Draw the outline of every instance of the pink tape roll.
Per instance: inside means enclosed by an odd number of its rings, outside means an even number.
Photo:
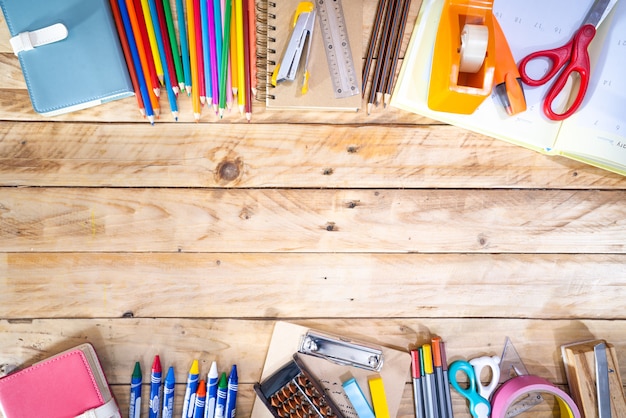
[[[580,418],[581,416],[578,408],[571,397],[548,381],[537,376],[527,375],[512,378],[503,384],[494,394],[492,400],[492,418],[504,418],[508,409],[516,399],[530,392],[539,392],[552,394],[558,402],[560,409],[562,418]]]

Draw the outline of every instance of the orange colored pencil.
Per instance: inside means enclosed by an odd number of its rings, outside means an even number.
[[[138,20],[137,13],[132,0],[126,0],[126,3],[129,14],[131,25],[135,34],[140,33],[139,24]],[[139,54],[142,67],[144,69],[144,73],[146,73],[145,69],[149,67],[148,59],[142,37],[140,36],[135,36],[137,47]],[[154,91],[149,91],[149,94],[155,115],[159,116],[160,112],[160,105],[157,97]]]
[[[194,116],[195,120],[199,121],[201,113],[200,91],[199,84],[198,63],[196,39],[195,23],[194,2],[193,0],[186,0],[188,37],[192,83],[191,89],[192,93],[191,97]]]

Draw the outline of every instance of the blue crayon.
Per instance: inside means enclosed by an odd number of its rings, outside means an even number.
[[[162,418],[173,418],[174,399],[175,391],[175,381],[174,368],[170,366],[167,373],[164,383],[163,402]]]
[[[162,385],[161,387],[162,375],[162,370],[159,356],[156,354],[153,364],[151,372],[150,392],[149,409],[149,418],[159,418],[161,410],[161,406],[160,404]]]
[[[206,385],[205,380],[200,380],[197,391],[195,401],[194,409],[193,414],[193,418],[204,418],[205,413],[206,395]]]
[[[225,418],[235,418],[236,412],[236,401],[238,389],[238,378],[236,365],[233,365],[228,379],[227,401],[226,404]]]
[[[215,361],[213,361],[210,368],[209,372],[207,376],[207,402],[205,410],[205,418],[215,418],[215,413],[217,397],[217,388],[219,379],[219,375],[217,370],[217,366]]]
[[[225,418],[226,407],[228,387],[226,374],[223,371],[218,382],[217,395],[217,400],[215,412],[215,418]]]
[[[140,363],[136,361],[134,368],[131,379],[130,394],[129,418],[139,418],[141,413],[141,400],[142,380],[142,376],[141,372]]]
[[[183,407],[182,418],[190,418],[193,416],[193,412],[195,403],[195,398],[198,386],[199,378],[199,367],[198,360],[194,360],[188,374],[187,385],[185,394],[184,399]]]

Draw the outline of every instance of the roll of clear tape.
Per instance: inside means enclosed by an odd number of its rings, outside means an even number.
[[[488,43],[489,32],[487,26],[472,24],[465,24],[462,31],[461,36],[460,63],[460,72],[475,73],[479,71],[483,64],[486,54]]]

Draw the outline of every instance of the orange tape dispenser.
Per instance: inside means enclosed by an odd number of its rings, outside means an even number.
[[[433,110],[463,114],[472,114],[490,93],[493,87],[496,62],[496,51],[494,25],[495,18],[492,12],[493,0],[445,0],[442,11],[434,47],[428,96],[428,107]]]

